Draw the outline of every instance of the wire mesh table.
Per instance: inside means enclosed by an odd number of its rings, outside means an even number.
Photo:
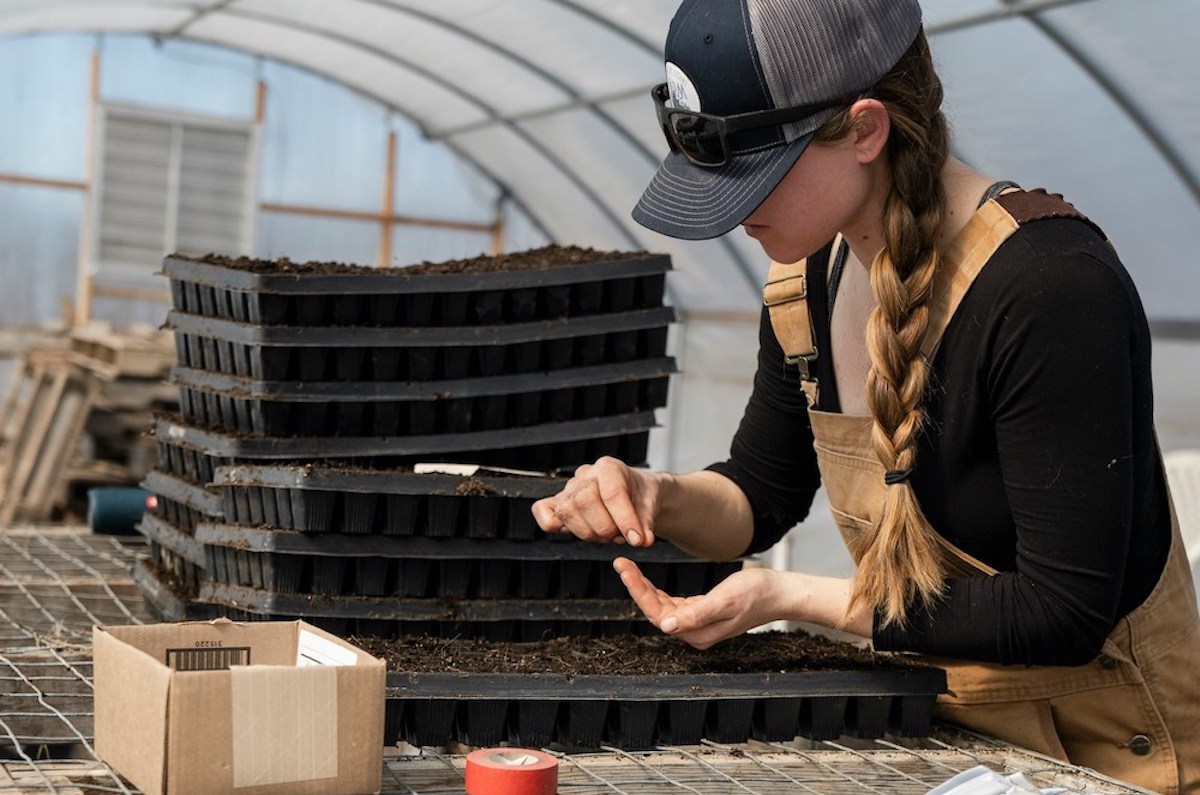
[[[137,793],[93,753],[91,632],[94,625],[142,623],[154,621],[131,577],[132,565],[146,550],[142,540],[94,535],[85,527],[0,527],[0,795]],[[957,773],[981,764],[1005,774],[1021,772],[1040,787],[1065,787],[1069,792],[1119,795],[1144,791],[1006,744],[940,726],[932,737],[916,740],[795,741],[790,743],[705,744],[634,752],[611,749],[581,754],[546,749],[559,758],[559,792],[563,795],[832,795],[877,793],[921,795]],[[435,795],[463,792],[466,749],[413,749],[385,748],[382,791],[388,795]]]

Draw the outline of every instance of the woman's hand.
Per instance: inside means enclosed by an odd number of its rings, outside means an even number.
[[[698,649],[706,649],[722,640],[740,635],[749,630],[785,616],[779,614],[775,594],[780,573],[766,568],[748,568],[737,571],[704,595],[687,597],[672,596],[654,586],[633,561],[622,557],[614,560],[614,566],[632,597],[649,620],[664,633],[678,637]]]
[[[664,633],[678,637],[698,649],[706,649],[719,642],[775,620],[791,620],[811,623],[866,637],[872,636],[873,611],[861,604],[848,611],[851,583],[848,579],[817,576],[801,572],[779,571],[766,568],[743,568],[725,579],[706,594],[684,598],[670,595],[655,586],[630,559],[619,557],[614,562],[614,567],[634,600],[649,620]]]
[[[659,483],[656,473],[631,467],[615,458],[605,456],[590,465],[581,465],[559,494],[535,502],[532,508],[533,517],[544,531],[554,533],[569,533],[584,541],[625,543],[637,547],[648,547],[655,541],[654,524],[658,509]]]

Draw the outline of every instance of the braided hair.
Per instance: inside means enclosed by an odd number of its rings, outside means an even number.
[[[873,419],[872,443],[879,460],[888,472],[886,498],[877,524],[850,550],[858,564],[850,605],[866,602],[880,614],[884,625],[903,623],[908,607],[918,601],[927,608],[944,592],[946,574],[937,537],[920,507],[907,476],[916,465],[917,445],[925,417],[922,404],[929,379],[929,364],[920,349],[928,324],[932,287],[939,262],[937,244],[947,206],[940,175],[949,155],[949,132],[941,107],[943,93],[923,31],[896,65],[865,96],[880,101],[888,112],[891,128],[886,151],[890,168],[891,183],[883,209],[884,247],[870,265],[870,282],[876,303],[867,325],[867,344],[871,364],[867,379],[866,399]],[[816,140],[832,141],[846,136],[854,122],[845,111],[818,130]]]

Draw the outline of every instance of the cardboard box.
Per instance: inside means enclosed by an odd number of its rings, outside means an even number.
[[[94,628],[95,744],[97,754],[147,795],[361,795],[381,791],[386,670],[384,662],[340,639],[302,621],[237,623],[221,619],[208,622]]]

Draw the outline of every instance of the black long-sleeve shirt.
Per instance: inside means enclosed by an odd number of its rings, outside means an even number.
[[[1136,288],[1111,247],[1089,226],[1076,220],[1050,219],[1023,226],[1001,246],[964,297],[935,355],[924,409],[927,417],[911,482],[931,525],[952,543],[1001,572],[997,576],[950,579],[944,599],[931,610],[911,609],[905,626],[874,627],[874,647],[988,662],[1072,665],[1092,660],[1116,622],[1144,601],[1161,575],[1171,542],[1169,504],[1154,432],[1149,330]],[[755,386],[726,462],[709,467],[733,480],[747,495],[756,521],[749,553],[767,549],[807,514],[819,482],[810,426],[795,367],[787,366],[764,309]],[[809,275],[815,342],[822,353],[837,347],[829,333],[830,300]],[[817,360],[823,410],[839,411],[829,355]]]

